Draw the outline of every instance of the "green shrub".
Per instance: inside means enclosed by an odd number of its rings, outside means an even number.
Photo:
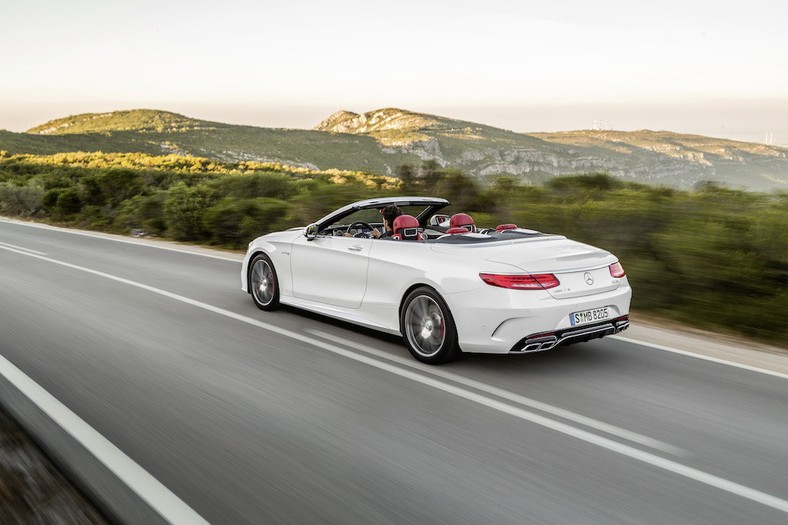
[[[134,196],[142,193],[145,187],[145,181],[136,171],[129,169],[113,169],[101,174],[97,178],[98,185],[104,203],[108,204],[113,207],[117,207],[122,202]]]
[[[42,200],[44,192],[43,188],[33,184],[22,186],[18,186],[12,182],[2,182],[0,185],[0,213],[15,216],[20,216],[27,217],[36,215],[43,207]]]
[[[118,210],[114,220],[114,226],[117,231],[127,233],[134,229],[139,229],[149,234],[162,235],[166,230],[166,223],[164,217],[164,204],[166,197],[166,192],[158,191],[152,194],[144,196],[138,195],[123,202]]]
[[[104,231],[112,231],[111,226],[113,222],[113,216],[109,213],[106,207],[94,205],[84,205],[79,214],[73,217],[73,223],[76,227],[89,230]]]
[[[225,198],[207,210],[204,218],[205,226],[210,233],[212,242],[237,248],[243,247],[255,237],[280,229],[284,219],[288,213],[290,206],[287,202],[281,200],[268,198],[240,199]]]
[[[59,192],[54,209],[55,213],[61,216],[67,216],[78,213],[82,207],[82,201],[78,190],[74,188],[69,188]]]
[[[42,196],[42,205],[45,210],[50,210],[56,206],[57,200],[59,196],[62,192],[62,188],[58,188],[47,190]]]
[[[228,175],[214,181],[212,185],[219,194],[240,199],[260,197],[269,197],[279,199],[286,199],[292,197],[298,191],[292,177],[284,174],[270,172],[272,173],[256,173],[244,175]]]
[[[203,221],[203,214],[216,200],[214,192],[203,186],[196,186],[190,187],[181,182],[168,189],[163,205],[164,217],[168,234],[177,240],[207,240],[209,233]]]

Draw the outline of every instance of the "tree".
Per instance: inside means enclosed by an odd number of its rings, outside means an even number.
[[[56,213],[62,216],[66,216],[79,213],[82,207],[82,202],[78,190],[74,188],[67,188],[59,193],[57,197],[54,209]]]
[[[207,188],[203,186],[188,187],[185,183],[181,182],[168,189],[164,204],[164,214],[168,233],[177,240],[203,240],[207,238],[208,234],[203,221],[203,213],[215,200],[214,194]]]
[[[225,198],[207,210],[204,216],[204,221],[213,242],[237,247],[241,247],[257,236],[276,230],[291,206],[286,202],[281,200],[269,198],[239,199]]]
[[[413,166],[408,164],[404,164],[396,167],[396,175],[402,182],[401,191],[406,194],[412,194],[417,192],[417,177]]]
[[[98,177],[98,184],[102,195],[105,202],[114,208],[118,206],[121,202],[135,195],[142,193],[145,187],[145,181],[136,170],[129,169],[114,169],[106,172]]]
[[[420,183],[426,193],[432,193],[444,174],[443,173],[440,166],[436,160],[427,160],[422,163],[420,171]]]
[[[453,169],[437,170],[440,175],[439,180],[433,190],[436,195],[440,195],[450,200],[457,210],[471,210],[476,209],[477,202],[480,192],[479,186],[475,179],[459,170]]]

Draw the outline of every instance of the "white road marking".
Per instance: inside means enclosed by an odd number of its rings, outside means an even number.
[[[166,246],[156,243],[150,243],[129,239],[114,237],[78,230],[57,227],[49,225],[4,219],[0,219],[0,222],[22,226],[70,234],[128,244],[187,254],[196,255],[209,258],[236,262],[240,263],[241,259],[228,256],[223,256]]]
[[[519,404],[545,412],[630,441],[675,455],[686,457],[692,456],[689,452],[674,446],[625,429],[542,402],[438,368],[423,364],[411,359],[399,357],[319,330],[306,329],[306,332],[321,338],[359,350],[396,363],[476,389]]]
[[[21,250],[35,254],[44,256],[49,254],[42,252],[38,251],[8,243],[2,242],[0,242],[0,245]]]
[[[634,339],[617,335],[612,337],[629,343],[641,345],[660,350],[691,357],[716,363],[774,376],[779,378],[788,379],[788,374],[752,366],[695,353],[666,346]]]
[[[788,501],[760,491],[621,443],[497,400],[394,365],[326,342],[199,301],[134,281],[69,263],[8,248],[0,247],[7,250],[139,288],[284,336],[402,377],[533,423],[602,448],[739,496],[783,512],[788,513]]]
[[[82,445],[166,520],[174,525],[207,525],[209,523],[156,479],[42,387],[2,356],[0,356],[0,373],[48,416]]]

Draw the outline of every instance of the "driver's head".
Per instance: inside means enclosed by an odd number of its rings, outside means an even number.
[[[403,214],[402,210],[396,205],[390,204],[381,210],[384,220],[385,228],[390,231],[393,227],[393,223],[395,218]]]

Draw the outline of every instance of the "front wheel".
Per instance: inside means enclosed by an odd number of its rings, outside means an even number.
[[[276,272],[270,259],[266,254],[258,254],[253,259],[249,266],[249,288],[254,302],[260,309],[269,311],[277,308],[279,304],[279,293],[278,280]]]
[[[421,287],[412,291],[405,299],[401,313],[400,320],[401,329],[406,346],[415,359],[428,364],[440,364],[456,359],[461,352],[457,342],[457,334],[452,316],[444,300],[433,289],[426,287]]]

